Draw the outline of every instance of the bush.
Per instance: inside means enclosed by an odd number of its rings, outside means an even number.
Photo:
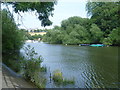
[[[4,65],[5,64],[13,70],[18,73],[18,71],[19,73],[21,69],[20,66],[21,68],[20,63],[21,62],[14,60],[11,61],[10,59],[6,61],[4,61]]]
[[[43,59],[41,56],[38,56],[37,58],[37,54],[34,49],[35,48],[31,48],[29,44],[26,48],[25,46],[25,51],[26,57],[23,58],[23,62],[22,65],[24,73],[25,74],[23,74],[26,79],[31,81],[32,82],[37,86],[40,88],[44,88],[45,86],[46,79],[42,76],[43,77],[40,76],[41,72],[40,71],[44,68],[41,68],[41,63]]]
[[[21,62],[19,53],[8,53],[10,54],[6,54],[2,57],[3,61],[4,65],[5,64],[13,70],[18,73],[19,71],[20,73],[21,67]]]
[[[108,45],[112,45],[113,41],[112,42],[111,38],[107,37],[109,38],[104,38],[102,42],[103,44]]]

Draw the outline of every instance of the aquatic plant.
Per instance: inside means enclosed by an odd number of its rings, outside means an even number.
[[[72,79],[68,79],[64,78],[62,72],[59,70],[55,70],[53,73],[53,74],[52,78],[55,83],[59,85],[61,85],[74,84],[75,83],[74,78]]]
[[[52,76],[53,81],[59,83],[59,84],[63,82],[63,76],[61,71],[57,70],[55,72],[54,70],[53,78]]]
[[[64,79],[63,85],[64,84],[65,85],[70,84],[74,84],[75,82],[74,78],[72,79]]]

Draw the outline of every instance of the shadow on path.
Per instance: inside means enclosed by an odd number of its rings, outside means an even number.
[[[12,70],[6,66],[7,65],[2,64],[2,88],[36,88],[32,83],[28,82],[23,78],[22,77],[21,75],[17,74]]]

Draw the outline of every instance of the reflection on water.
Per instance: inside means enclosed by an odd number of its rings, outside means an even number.
[[[97,88],[101,87],[114,88],[118,86],[118,71],[117,64],[118,52],[118,48],[116,47],[91,47],[85,46],[87,47],[81,46],[67,46],[61,45],[47,44],[39,42],[40,43],[26,43],[25,46],[29,44],[30,45],[34,47],[37,52],[38,53],[43,56],[44,60],[42,64],[48,66],[46,67],[50,67],[50,71],[52,72],[57,69],[61,70],[63,72],[63,76],[67,78],[69,78],[74,77],[76,82],[75,81],[75,85],[69,85],[64,87],[75,87],[86,88],[84,87],[91,88]],[[53,84],[55,83],[51,83],[47,82],[50,83],[45,86],[49,88],[52,87],[57,87]]]

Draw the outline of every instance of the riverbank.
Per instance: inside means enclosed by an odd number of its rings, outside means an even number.
[[[12,70],[8,67],[6,65],[2,64],[2,88],[38,88],[32,84],[33,83],[28,82],[23,78],[22,77],[22,76],[17,74]]]
[[[38,40],[27,40],[24,42],[29,43],[36,43],[40,42],[41,43],[45,43],[53,45],[67,45],[74,46],[72,45],[77,46],[85,46],[98,45],[104,45],[101,47],[120,47],[120,45],[106,45],[101,43],[99,44],[100,43],[96,44],[92,43],[86,44],[82,43],[84,44],[63,44],[53,43],[45,42]],[[99,46],[94,46],[97,47]]]

